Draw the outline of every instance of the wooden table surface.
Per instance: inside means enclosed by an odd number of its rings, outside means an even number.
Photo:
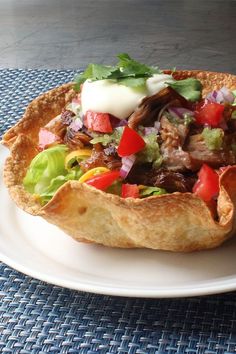
[[[163,68],[195,68],[236,73],[236,0],[170,0],[55,0],[0,0],[0,68],[78,68],[86,66],[87,62],[108,63],[114,63],[116,54],[120,52],[127,52],[135,58],[148,64],[155,64]]]

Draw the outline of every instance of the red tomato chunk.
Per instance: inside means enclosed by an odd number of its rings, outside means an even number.
[[[208,125],[212,127],[218,127],[220,123],[221,123],[223,119],[224,105],[218,103],[210,102],[200,106],[195,112],[195,115],[196,123],[200,125]]]
[[[139,198],[139,189],[137,185],[135,184],[122,184],[122,188],[121,193],[122,198],[126,198],[130,197],[135,198]]]
[[[133,129],[127,126],[125,126],[117,151],[119,156],[122,157],[128,156],[133,154],[136,153],[144,148],[146,144],[142,137]]]
[[[85,182],[86,183],[96,188],[104,191],[105,190],[110,186],[111,186],[113,182],[120,178],[120,171],[116,170],[112,171],[110,171],[102,173],[103,174],[96,175]]]
[[[91,111],[87,111],[84,118],[84,125],[89,129],[93,131],[95,131],[103,133],[112,133],[113,129],[110,120],[110,115],[106,113],[98,113]]]
[[[193,188],[193,192],[206,202],[209,202],[212,198],[217,196],[219,192],[219,175],[210,167],[207,164],[203,164],[198,174],[198,179]]]

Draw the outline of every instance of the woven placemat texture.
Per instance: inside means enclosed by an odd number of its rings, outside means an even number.
[[[0,276],[0,353],[20,353],[24,354],[53,353],[109,354],[114,353],[124,354],[185,353],[227,354],[236,352],[236,293],[231,293],[213,296],[184,299],[147,299],[123,298],[98,295],[79,292],[47,284],[22,274],[1,263]],[[19,118],[28,102],[40,93],[64,82],[70,81],[76,72],[68,70],[64,71],[54,70],[0,70],[0,135]]]

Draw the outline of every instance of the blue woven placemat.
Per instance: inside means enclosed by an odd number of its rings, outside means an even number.
[[[236,352],[236,293],[204,297],[184,299],[130,299],[106,296],[102,296],[74,291],[47,284],[24,275],[1,263],[0,272],[0,353],[20,353],[24,354],[53,353],[109,354],[114,353],[124,354],[185,353],[227,354]],[[0,135],[19,118],[28,102],[42,92],[71,79],[74,75],[75,71],[43,70],[0,70]]]

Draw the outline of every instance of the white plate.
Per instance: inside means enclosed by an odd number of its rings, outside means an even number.
[[[106,248],[101,246],[81,244],[75,241],[55,227],[38,217],[34,217],[18,209],[10,199],[1,177],[0,186],[0,259],[10,266],[26,274],[50,283],[74,289],[103,294],[140,297],[175,297],[201,295],[236,290],[236,239],[228,241],[219,249],[188,254],[180,254],[147,250],[127,250]],[[1,169],[7,153],[6,149],[0,147],[0,153]]]

